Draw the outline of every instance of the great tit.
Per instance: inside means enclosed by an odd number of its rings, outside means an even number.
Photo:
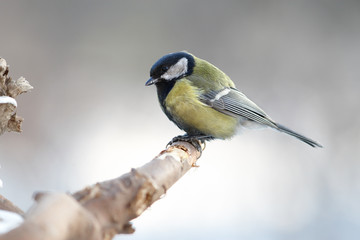
[[[235,135],[239,127],[266,126],[288,134],[308,144],[313,147],[322,147],[320,144],[275,122],[259,107],[236,88],[232,80],[223,72],[212,64],[185,51],[168,54],[162,57],[151,67],[150,74],[150,79],[145,83],[146,87],[154,84],[157,88],[158,100],[163,111],[169,119],[175,123],[178,127],[186,132],[186,135],[175,137],[172,142],[181,140],[190,142],[217,139],[228,139]]]

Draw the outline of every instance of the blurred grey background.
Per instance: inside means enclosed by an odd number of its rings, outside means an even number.
[[[359,239],[360,231],[360,96],[360,1],[355,1],[158,1],[83,1],[14,0],[1,2],[0,55],[8,61],[12,78],[23,76],[35,87],[32,92],[18,97],[18,115],[25,118],[22,134],[6,133],[0,137],[0,176],[4,184],[0,192],[25,210],[32,206],[32,192],[48,190],[73,192],[93,183],[116,177],[151,160],[172,137],[182,132],[165,117],[158,105],[155,87],[144,87],[151,65],[160,57],[170,52],[186,50],[216,65],[231,77],[239,89],[260,106],[275,120],[323,144],[325,149],[314,149],[293,138],[271,130],[247,131],[229,141],[214,141],[209,143],[199,162],[200,167],[192,170],[168,192],[166,196],[133,222],[137,230],[134,235],[122,236],[118,239],[304,239]]]

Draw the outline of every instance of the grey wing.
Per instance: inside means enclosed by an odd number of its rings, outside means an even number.
[[[272,127],[277,128],[276,123],[270,119],[264,111],[242,93],[236,89],[232,88],[225,88],[219,91],[211,91],[204,94],[200,96],[200,100],[204,103],[221,112],[235,117],[242,117],[260,124]]]
[[[322,147],[320,144],[300,134],[295,132],[288,128],[282,125],[276,123],[259,107],[242,93],[236,89],[232,88],[225,88],[219,91],[211,91],[200,96],[200,100],[204,103],[220,112],[236,117],[242,118],[259,123],[257,124],[268,126],[290,135],[297,138],[313,147]]]

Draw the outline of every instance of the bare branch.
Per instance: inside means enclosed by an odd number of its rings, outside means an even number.
[[[17,104],[15,97],[22,93],[25,93],[33,88],[25,78],[21,77],[19,79],[15,80],[8,76],[9,71],[9,67],[4,59],[0,57],[0,135],[7,131],[12,131],[21,132],[21,124],[23,120],[21,117],[16,116],[16,112]]]
[[[75,239],[79,240],[86,239],[96,240],[101,239],[112,239],[116,233],[132,233],[134,230],[129,222],[143,213],[152,203],[156,201],[179,179],[195,164],[200,154],[192,145],[186,142],[176,142],[157,156],[153,160],[141,167],[134,169],[118,178],[95,184],[71,195],[52,193],[45,193],[37,194],[35,198],[37,202],[25,216],[25,220],[23,224],[9,232],[0,236],[0,240],[11,240],[15,239],[19,240],[48,239],[56,240]]]
[[[17,213],[20,215],[23,215],[24,213],[21,209],[16,206],[10,201],[6,198],[1,195],[0,196],[0,209],[3,210],[4,210]]]

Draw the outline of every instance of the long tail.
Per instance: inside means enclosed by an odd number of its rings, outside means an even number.
[[[313,140],[310,139],[300,134],[295,132],[284,126],[276,123],[277,128],[276,129],[280,131],[290,135],[297,138],[298,139],[308,144],[313,147],[318,147],[322,148],[323,146]]]

